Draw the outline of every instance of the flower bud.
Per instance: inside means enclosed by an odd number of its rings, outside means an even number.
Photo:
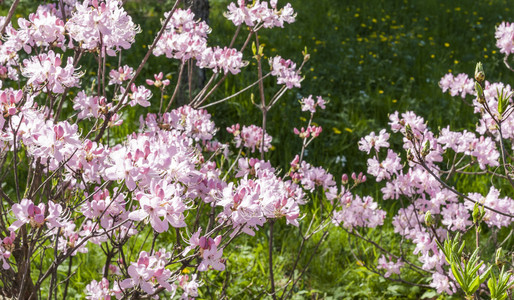
[[[477,203],[475,203],[472,214],[474,224],[478,224],[481,220],[481,213],[479,208],[479,204]]]
[[[347,184],[348,182],[348,176],[346,173],[342,175],[342,180],[341,178],[342,184]]]
[[[432,227],[434,224],[434,220],[432,215],[430,211],[427,211],[425,214],[425,223],[428,227]]]
[[[424,144],[421,154],[424,157],[429,154],[431,146],[430,145],[430,141],[427,140]]]
[[[500,260],[502,255],[502,249],[501,247],[497,249],[495,253],[495,264],[498,265],[500,264]]]
[[[410,141],[412,141],[414,138],[414,136],[411,126],[408,124],[407,123],[405,127],[406,131],[406,138]]]
[[[412,161],[414,160],[414,155],[412,153],[411,149],[408,149],[407,152],[407,160]]]
[[[482,83],[485,79],[485,73],[483,69],[483,66],[481,62],[479,62],[476,64],[475,73],[475,80],[480,83]]]

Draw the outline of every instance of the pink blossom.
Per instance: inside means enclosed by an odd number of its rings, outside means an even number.
[[[341,209],[335,211],[332,218],[332,222],[337,225],[340,225],[348,229],[352,229],[354,227],[366,227],[373,228],[383,224],[386,214],[386,212],[378,208],[377,204],[371,197],[367,196],[363,198],[351,195],[348,191],[342,194],[339,200],[339,208]]]
[[[263,132],[262,128],[254,125],[247,126],[243,126],[242,130],[239,130],[239,124],[236,124],[226,130],[234,135],[234,141],[237,147],[239,148],[243,146],[251,150],[252,154],[256,149],[261,152],[261,145],[263,140],[262,136]],[[270,149],[271,145],[272,137],[266,133],[264,139],[264,145],[262,149],[265,153]]]
[[[437,272],[432,275],[432,281],[430,284],[430,286],[436,289],[438,293],[442,293],[444,292],[448,294],[449,295],[451,295],[456,292],[456,288],[454,283],[446,276],[438,272]]]
[[[514,24],[506,22],[502,22],[496,29],[495,35],[496,41],[496,45],[500,50],[501,53],[508,55],[514,52]]]
[[[77,116],[78,119],[88,119],[92,118],[96,119],[100,117],[102,110],[108,110],[108,106],[106,103],[106,98],[99,96],[87,96],[84,91],[80,91],[77,95],[73,100],[74,104],[73,109],[79,112]]]
[[[45,221],[45,205],[41,202],[37,207],[31,200],[27,199],[23,199],[19,204],[17,203],[12,206],[12,210],[17,220],[9,226],[9,231],[15,231],[19,229],[23,224],[29,223],[33,227],[39,227],[43,225]]]
[[[396,153],[390,149],[388,149],[387,157],[383,162],[379,162],[377,158],[371,158],[367,160],[368,168],[368,173],[373,176],[376,177],[376,181],[379,182],[385,179],[390,179],[392,175],[396,174],[402,170],[402,166],[400,157]]]
[[[459,95],[463,98],[470,94],[475,95],[474,85],[474,81],[468,77],[466,73],[461,73],[456,76],[450,73],[448,73],[440,80],[439,85],[443,92],[449,91],[451,96]]]
[[[192,297],[198,297],[198,289],[201,285],[201,284],[197,279],[197,274],[192,274],[190,278],[189,275],[180,275],[178,278],[179,286],[183,289],[183,293],[181,297],[183,299],[187,299],[191,296]]]
[[[117,0],[84,0],[81,4],[77,3],[73,14],[66,24],[66,29],[73,40],[79,43],[80,47],[87,50],[97,49],[101,47],[103,52],[105,50],[108,55],[113,56],[118,51],[122,49],[129,49],[135,40],[135,35],[140,32],[140,28],[134,24],[131,18],[124,10],[121,1]]]
[[[170,83],[170,81],[168,79],[164,80],[162,80],[163,76],[163,72],[159,72],[158,74],[154,74],[154,78],[155,80],[146,79],[146,83],[149,85],[153,85],[158,88],[163,87],[163,88],[169,85]]]
[[[309,112],[314,113],[316,112],[316,108],[319,107],[323,109],[325,109],[325,105],[326,101],[320,96],[317,96],[317,101],[315,101],[312,97],[312,95],[308,96],[310,97],[304,98],[300,101],[302,111],[311,111]]]
[[[244,0],[238,0],[237,5],[233,2],[227,7],[228,11],[224,14],[227,19],[233,22],[236,27],[244,23],[246,26],[253,27],[261,25],[266,28],[283,27],[285,23],[293,23],[295,20],[296,14],[289,3],[281,9],[277,9],[277,1],[269,1],[270,7],[268,7],[268,2],[255,1],[251,4]]]
[[[277,77],[277,84],[285,84],[288,89],[295,87],[299,88],[301,83],[302,79],[299,74],[299,71],[296,70],[296,64],[290,60],[286,60],[279,56],[275,56],[277,57],[270,58],[271,75]]]
[[[73,58],[68,56],[66,68],[61,67],[62,61],[61,57],[51,50],[47,53],[42,53],[36,56],[33,56],[23,61],[24,68],[22,70],[22,75],[28,78],[27,85],[31,85],[36,89],[40,89],[44,91],[50,91],[54,93],[64,93],[65,88],[75,87],[79,86],[79,79],[82,74],[76,72],[76,70],[73,65]]]
[[[133,68],[126,65],[123,66],[118,68],[118,70],[114,70],[114,69],[109,72],[109,75],[110,79],[108,84],[111,85],[115,84],[119,85],[128,80],[131,80],[134,75],[134,71]]]
[[[383,129],[379,132],[379,134],[380,135],[376,136],[375,132],[373,132],[361,139],[358,144],[359,146],[359,150],[367,153],[368,154],[370,153],[371,149],[375,149],[376,152],[380,152],[380,148],[387,148],[390,146],[388,142],[389,137],[390,135],[385,131],[387,130]]]
[[[245,67],[249,63],[242,60],[242,53],[237,50],[238,49],[223,47],[225,48],[216,47],[212,48],[207,48],[203,51],[202,51],[200,56],[197,56],[197,65],[201,68],[207,68],[212,69],[216,74],[222,70],[226,74],[230,72],[234,75],[240,73],[242,67]]]
[[[86,299],[95,300],[99,299],[106,300],[111,300],[112,291],[109,288],[109,281],[105,278],[104,278],[99,282],[95,281],[97,280],[92,280],[86,287],[86,292],[87,294]]]
[[[165,31],[159,40],[153,52],[153,54],[157,56],[164,55],[169,58],[173,58],[185,61],[191,58],[200,58],[202,54],[207,48],[207,36],[211,29],[209,27],[205,21],[194,21],[194,14],[189,10],[184,10],[179,8],[174,11],[170,21],[167,26]],[[164,15],[166,19],[171,12],[167,12]]]
[[[19,109],[17,106],[22,99],[24,95],[22,90],[15,90],[10,88],[8,89],[0,90],[0,114],[5,115],[14,115]],[[3,124],[0,124],[0,129],[3,128]]]
[[[18,21],[19,28],[15,35],[12,34],[10,38],[15,38],[16,42],[23,46],[24,50],[28,53],[31,53],[32,48],[39,47],[45,47],[54,46],[63,47],[65,40],[65,32],[64,21],[54,13],[57,11],[48,9],[44,6],[39,6],[36,12],[29,14],[28,20],[23,18],[19,18]]]
[[[392,274],[397,274],[399,275],[404,264],[399,258],[396,263],[391,260],[387,260],[385,256],[383,255],[379,258],[378,262],[377,269],[383,269],[387,271],[384,275],[384,277],[388,278]]]
[[[128,104],[132,107],[133,107],[138,104],[144,107],[147,107],[151,105],[149,101],[148,101],[152,96],[152,94],[150,90],[146,89],[147,88],[143,86],[135,87],[137,86],[133,83],[130,88],[131,89],[131,93],[129,93],[129,98],[130,100]],[[124,88],[122,88],[122,93],[124,92]]]
[[[167,261],[171,256],[171,253],[166,252],[163,248],[151,256],[145,251],[140,252],[138,261],[133,263],[128,268],[128,272],[131,277],[124,280],[120,283],[120,286],[123,290],[136,287],[140,287],[144,292],[150,295],[154,293],[155,291],[154,285],[165,288],[168,291],[173,293],[171,297],[172,297],[176,290],[176,285],[171,285],[168,281],[172,275],[171,271],[165,268]]]

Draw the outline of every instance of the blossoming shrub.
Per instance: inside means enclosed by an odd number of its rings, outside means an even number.
[[[66,297],[81,257],[90,252],[95,254],[96,275],[83,292],[87,299],[174,297],[190,298],[200,296],[206,273],[225,271],[227,250],[242,236],[252,236],[264,227],[269,231],[268,286],[261,288],[273,298],[291,296],[307,267],[295,272],[306,241],[320,233],[325,237],[333,223],[349,228],[381,225],[385,215],[371,198],[353,195],[346,175],[345,186],[339,188],[330,172],[303,161],[304,150],[323,130],[312,122],[316,109],[325,109],[325,99],[308,97],[302,100],[302,111],[311,113],[306,129],[294,130],[304,143],[289,171],[278,171],[264,157],[274,141],[266,131],[266,114],[290,88],[301,87],[301,69],[310,56],[305,52],[301,65],[279,56],[270,58],[267,68],[258,34],[262,28],[281,27],[294,21],[296,15],[290,4],[278,8],[277,1],[229,4],[226,16],[238,28],[230,46],[212,46],[208,44],[209,26],[177,3],[166,15],[139,67],[123,64],[123,52],[133,46],[140,29],[126,12],[120,0],[67,0],[52,4],[42,4],[26,19],[21,17],[16,28],[8,17],[0,17],[0,23],[6,24],[0,49],[0,155],[1,241],[0,246],[2,294],[23,299]],[[206,108],[232,98],[211,101],[210,97],[226,78],[241,73],[249,64],[243,57],[245,49],[251,50],[257,66],[255,82],[235,95],[255,87],[259,92],[258,106],[262,113],[262,124],[235,124],[226,130],[234,136],[231,144],[216,140],[217,128]],[[273,229],[275,222],[280,226],[295,226],[303,240],[287,282],[275,283],[273,272]],[[209,70],[211,76],[203,89],[189,92],[189,105],[173,107],[186,71],[190,72],[192,65]],[[137,76],[153,55],[179,61],[178,79],[172,84],[157,67],[153,78],[142,79]],[[139,129],[122,138],[110,136],[111,129],[125,125],[123,112],[138,107],[151,108],[153,112],[139,116]],[[278,86],[270,98],[266,97],[263,81],[270,77]],[[315,199],[321,202],[321,209],[314,215],[301,208]],[[236,36],[247,28],[248,32],[243,45],[236,45]],[[364,175],[353,175],[353,185],[366,181]],[[88,57],[95,59],[96,65],[81,64]]]
[[[512,127],[514,123],[511,85],[486,81],[482,65],[478,62],[473,80],[465,74],[446,74],[439,83],[443,92],[448,92],[453,96],[459,96],[472,107],[479,118],[474,130],[454,131],[448,126],[437,130],[430,128],[423,118],[410,111],[403,113],[396,112],[390,115],[390,129],[368,135],[359,142],[359,149],[371,155],[367,162],[368,172],[378,182],[383,182],[381,190],[384,200],[399,202],[401,207],[393,218],[394,231],[402,236],[402,246],[398,249],[387,250],[377,245],[388,257],[381,256],[376,267],[370,266],[373,271],[380,273],[385,277],[392,277],[403,282],[409,281],[402,277],[403,270],[410,268],[431,278],[429,285],[441,293],[449,294],[460,293],[468,299],[487,297],[494,299],[505,299],[511,295],[512,279],[512,224],[514,215],[512,153],[514,149]],[[509,56],[512,52],[513,26],[503,22],[496,30],[497,45],[505,56],[505,64],[510,70]],[[403,142],[403,155],[392,149],[389,140],[392,134],[401,135]],[[465,177],[471,177],[467,182],[488,183],[477,191],[458,183]],[[411,247],[418,260],[411,260],[402,252],[404,247]],[[473,97],[471,103],[465,99],[469,96]],[[409,246],[403,245],[403,241],[409,241]]]
[[[510,272],[479,261],[491,257],[496,247],[509,244],[514,204],[508,192],[512,185],[509,149],[512,145],[510,86],[485,82],[483,70],[478,68],[475,83],[464,75],[444,77],[440,86],[454,95],[475,94],[474,106],[481,117],[476,133],[453,131],[448,127],[435,132],[414,112],[391,114],[390,129],[371,134],[360,141],[358,147],[369,155],[368,175],[383,183],[382,200],[395,200],[401,207],[391,220],[372,197],[354,194],[354,188],[368,180],[365,174],[343,174],[339,180],[322,167],[311,165],[303,159],[307,146],[323,132],[313,120],[316,112],[328,103],[321,97],[303,97],[300,110],[309,116],[304,127],[290,130],[303,144],[288,170],[279,170],[265,159],[268,151],[275,146],[267,130],[267,114],[289,89],[301,87],[301,70],[310,57],[305,50],[300,65],[279,55],[264,61],[264,48],[259,39],[261,31],[294,22],[296,15],[290,3],[278,8],[277,0],[231,3],[225,15],[237,28],[229,46],[209,45],[210,27],[177,2],[165,15],[161,26],[138,67],[124,64],[124,51],[132,47],[140,30],[118,0],[69,0],[42,5],[14,28],[8,17],[0,17],[0,24],[6,24],[0,49],[0,209],[1,293],[18,299],[66,298],[82,258],[90,252],[95,255],[94,278],[83,292],[87,299],[178,297],[186,299],[209,293],[209,275],[228,269],[227,258],[238,250],[237,243],[261,230],[267,230],[268,258],[259,265],[267,267],[267,285],[261,287],[260,293],[274,299],[291,297],[330,230],[340,230],[375,247],[380,252],[358,262],[383,277],[451,294],[461,290],[468,297],[483,293],[503,300],[510,285]],[[263,116],[261,125],[234,123],[225,129],[234,139],[220,142],[216,137],[218,129],[207,110],[249,90],[258,90],[253,100]],[[285,279],[274,280],[274,228],[285,226],[299,241]],[[213,100],[211,96],[227,77],[254,70],[255,82],[223,99]],[[185,92],[189,105],[177,107],[173,103],[181,89],[186,91],[185,72],[191,77],[192,65],[207,70],[210,77],[202,89]],[[459,192],[451,180],[461,175],[492,177],[488,194]],[[139,116],[139,129],[120,138],[111,136],[112,129],[124,126],[124,112],[136,109],[153,111]],[[387,219],[402,241],[392,249],[366,233],[383,225]],[[177,80],[164,79],[165,70],[151,65],[152,55],[179,61]],[[394,149],[388,139],[394,134],[403,136],[404,154]],[[512,39],[507,23],[498,28],[497,39]],[[152,78],[139,78],[142,68],[150,65],[155,74]],[[472,242],[477,252],[461,246],[461,238]],[[500,251],[496,251],[496,265],[505,263]],[[87,56],[97,62],[93,67],[83,62]],[[416,282],[401,275],[417,273]],[[305,254],[309,239],[316,242]],[[246,36],[239,45],[237,37],[245,32]],[[309,257],[300,269],[300,258]],[[511,47],[504,40],[499,47]],[[487,280],[488,289],[480,285]]]

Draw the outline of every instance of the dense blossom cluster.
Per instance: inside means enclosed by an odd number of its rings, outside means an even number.
[[[135,35],[140,32],[139,27],[134,24],[131,18],[122,7],[122,2],[118,0],[86,0],[81,3],[77,3],[74,11],[71,17],[66,23],[66,29],[73,40],[79,44],[80,48],[87,50],[91,50],[100,49],[109,55],[114,56],[118,50],[129,49],[135,40]]]
[[[288,224],[292,224],[298,227],[298,218],[300,213],[299,206],[305,203],[304,196],[304,192],[300,189],[298,185],[289,180],[285,181],[276,175],[276,171],[269,163],[252,159],[248,160],[242,158],[238,161],[240,170],[237,175],[242,178],[237,186],[231,183],[223,190],[222,199],[216,204],[225,208],[219,217],[230,221],[233,227],[237,229],[236,232],[241,231],[254,236],[253,230],[264,224],[267,218],[275,219],[276,218],[285,217]]]
[[[506,22],[502,22],[496,29],[495,35],[496,41],[496,45],[500,50],[500,52],[510,56],[514,51],[514,24]]]
[[[51,50],[47,53],[43,53],[32,57],[23,61],[22,75],[28,78],[27,84],[36,90],[50,91],[54,93],[64,93],[66,88],[75,87],[79,86],[79,79],[81,74],[76,72],[76,70],[73,65],[73,57],[67,57],[67,63],[65,67],[61,67],[62,61],[61,57]]]
[[[270,58],[271,75],[277,77],[277,84],[285,84],[288,89],[295,87],[299,88],[301,85],[302,78],[300,75],[298,70],[296,70],[296,64],[292,61],[288,59],[287,60],[279,56],[275,56],[277,57]]]
[[[456,76],[450,73],[448,73],[440,80],[439,85],[444,93],[445,92],[449,91],[451,96],[455,96],[460,95],[463,99],[468,95],[474,95],[475,93],[473,80],[468,77],[466,73],[461,73]]]
[[[234,135],[234,142],[237,148],[245,147],[249,149],[252,153],[256,151],[255,150],[267,152],[271,146],[272,137],[266,133],[265,134],[262,128],[254,125],[245,126],[241,129],[239,124],[235,124],[225,130]],[[265,137],[263,139],[263,132]]]
[[[236,5],[235,3],[231,3],[228,7],[228,12],[224,15],[235,24],[234,25],[238,26],[244,23],[246,26],[253,27],[261,25],[266,28],[283,27],[285,23],[292,23],[295,21],[296,15],[292,7],[289,3],[279,10],[277,7],[277,0],[271,0],[269,3],[265,1],[253,1],[253,3],[249,3],[249,1],[242,0],[238,0]]]
[[[241,52],[233,48],[207,47],[207,37],[211,30],[205,21],[195,21],[193,13],[189,10],[177,9],[173,14],[170,21],[167,26],[165,31],[159,40],[153,52],[155,56],[165,55],[169,58],[173,58],[185,61],[191,59],[197,59],[197,67],[211,69],[216,73],[222,71],[226,73],[238,74],[241,68],[247,65],[247,62],[243,61]],[[170,12],[164,15],[168,16]]]

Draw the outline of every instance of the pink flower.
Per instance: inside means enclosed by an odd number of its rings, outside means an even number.
[[[371,149],[375,149],[376,152],[380,152],[380,148],[387,148],[390,146],[388,142],[389,136],[385,129],[382,129],[379,133],[379,134],[380,135],[376,136],[375,132],[373,132],[361,139],[358,144],[359,146],[359,150],[367,153],[368,154],[370,153]]]
[[[455,78],[452,73],[447,74],[440,80],[439,85],[443,92],[443,93],[449,90],[451,96],[459,95],[463,98],[470,94],[475,95],[474,85],[474,81],[467,76],[468,75],[464,73],[458,74]]]
[[[252,153],[256,150],[261,151],[262,138],[263,132],[262,128],[254,125],[247,126],[243,126],[242,130],[239,132],[239,124],[236,124],[231,127],[227,128],[227,131],[234,134],[234,142],[238,148],[242,146],[250,149]],[[271,146],[272,137],[265,133],[263,152],[267,152]]]
[[[197,279],[197,274],[192,274],[191,278],[189,278],[189,275],[180,275],[178,279],[179,285],[183,290],[184,291],[181,297],[183,299],[189,299],[189,296],[194,297],[198,297],[198,287],[202,285],[201,284]]]
[[[17,220],[9,226],[9,231],[15,231],[19,229],[23,224],[29,223],[33,227],[39,227],[43,225],[45,221],[45,205],[41,202],[37,207],[30,199],[22,199],[21,204],[15,204],[12,206],[12,210]]]
[[[383,254],[379,259],[378,262],[377,269],[383,269],[387,270],[383,277],[389,278],[391,274],[397,274],[399,275],[404,264],[399,258],[396,263],[392,261],[388,261]]]
[[[170,81],[166,79],[167,80],[162,80],[163,76],[163,72],[161,72],[157,74],[154,74],[154,78],[155,80],[146,79],[146,83],[149,85],[153,85],[156,87],[160,88],[161,86],[164,87],[168,86],[170,83]]]
[[[496,40],[496,45],[500,50],[500,52],[508,55],[514,52],[514,24],[506,22],[502,22],[496,29],[495,36]]]
[[[217,246],[219,246],[221,240],[221,236],[219,236],[215,239],[202,237],[200,240],[200,246],[202,249],[201,254],[202,252],[202,260],[198,268],[199,271],[206,271],[210,267],[215,270],[222,271],[225,269],[224,261],[222,258],[223,253],[223,249],[217,249]]]
[[[39,47],[47,47],[56,45],[56,46],[64,48],[63,45],[65,41],[65,33],[64,22],[61,18],[57,16],[55,10],[48,9],[44,6],[39,6],[36,12],[29,15],[28,20],[20,17],[18,20],[19,29],[15,35],[11,36],[11,38],[15,38],[17,43],[21,46],[22,44],[24,49],[27,53],[31,53],[32,48]]]
[[[319,96],[317,96],[317,101],[314,101],[311,94],[308,98],[303,98],[300,102],[302,111],[311,111],[309,112],[314,113],[316,112],[316,108],[319,107],[323,109],[325,109],[325,105],[326,101]]]
[[[228,11],[224,14],[227,19],[233,22],[236,27],[244,23],[246,26],[253,27],[260,25],[266,28],[283,27],[285,23],[294,23],[296,16],[296,14],[289,3],[281,9],[277,9],[277,1],[270,1],[270,6],[268,9],[268,2],[253,1],[253,3],[249,3],[244,0],[238,0],[237,5],[233,2],[227,7]]]
[[[184,10],[179,8],[174,11],[171,19],[165,31],[159,40],[153,52],[154,55],[159,56],[164,54],[169,58],[173,58],[185,61],[191,58],[195,58],[199,60],[207,49],[207,36],[211,30],[205,21],[194,21],[194,14],[189,10]],[[164,15],[166,19],[171,12],[167,12]]]
[[[114,56],[117,51],[123,49],[129,49],[135,40],[135,35],[140,32],[140,28],[134,24],[131,18],[126,12],[123,7],[121,1],[117,0],[86,0],[81,4],[77,3],[73,14],[66,24],[66,28],[69,33],[71,38],[78,43],[82,49],[91,50],[96,49],[102,46],[102,51],[106,50],[107,55]]]
[[[152,96],[152,95],[151,91],[147,89],[143,86],[135,87],[137,86],[133,83],[131,86],[131,92],[133,92],[129,94],[129,98],[132,100],[128,104],[133,107],[137,104],[142,105],[140,106],[146,107],[150,106],[150,102],[148,101]],[[123,93],[123,88],[122,91]]]
[[[123,83],[124,81],[131,80],[134,75],[134,71],[133,68],[126,65],[125,65],[116,70],[110,70],[109,75],[110,79],[108,84],[111,85],[115,84],[119,85]]]
[[[86,292],[87,294],[86,299],[92,300],[96,300],[100,299],[105,300],[111,300],[112,291],[109,288],[109,281],[105,278],[104,278],[99,282],[95,281],[97,280],[92,280],[86,287]]]
[[[290,60],[286,60],[279,56],[275,56],[277,57],[270,58],[271,75],[277,77],[277,84],[285,84],[288,89],[295,87],[299,88],[301,86],[300,84],[303,79],[300,77],[299,73],[296,69],[296,64]]]
[[[197,65],[201,68],[207,68],[211,69],[216,73],[222,70],[226,74],[230,72],[234,75],[240,73],[240,69],[248,65],[248,62],[242,61],[242,53],[237,50],[238,49],[223,47],[225,48],[215,47],[213,48],[207,48],[203,51],[202,51],[200,56],[197,56]]]
[[[386,214],[386,212],[378,208],[377,204],[371,197],[367,196],[363,198],[351,195],[349,192],[345,192],[339,199],[339,204],[340,210],[336,210],[332,218],[332,222],[337,225],[341,225],[346,228],[351,229],[354,227],[364,227],[373,228],[383,224]]]
[[[142,221],[148,217],[151,225],[157,232],[162,233],[168,229],[168,222],[164,219],[160,219],[166,216],[166,211],[164,207],[163,208],[164,203],[162,197],[145,197],[144,194],[139,193],[138,196],[141,209],[129,213],[128,218],[135,221]]]
[[[155,292],[154,284],[158,287],[163,287],[168,291],[173,293],[171,297],[172,298],[176,290],[176,285],[171,285],[168,281],[172,274],[170,270],[164,269],[172,253],[167,253],[165,250],[161,249],[151,256],[145,251],[140,252],[138,261],[133,263],[128,268],[128,272],[131,277],[124,280],[120,283],[120,288],[127,289],[135,287],[139,287],[146,293],[150,295]]]
[[[20,101],[23,97],[23,91],[21,90],[14,90],[11,88],[3,90],[0,90],[0,114],[4,115],[4,114],[13,116],[19,109],[17,106]],[[3,128],[3,124],[1,124],[0,129]]]
[[[76,73],[73,64],[73,58],[68,56],[66,68],[61,67],[62,61],[60,55],[56,55],[51,49],[48,53],[42,53],[36,56],[33,56],[23,61],[24,68],[22,70],[22,75],[28,78],[27,85],[32,85],[35,89],[57,93],[64,93],[65,88],[75,87],[79,87],[79,78],[83,75],[80,73]]]

